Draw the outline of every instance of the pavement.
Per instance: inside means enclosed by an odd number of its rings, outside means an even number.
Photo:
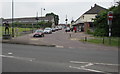
[[[84,39],[86,37],[91,38],[95,38],[90,35],[86,34],[82,32],[77,33],[71,32],[66,33],[64,29],[62,30],[60,30],[56,32],[54,32],[51,34],[45,34],[45,37],[38,38],[34,38],[33,39],[32,34],[27,34],[22,36],[16,37],[13,38],[9,40],[4,40],[3,38],[2,43],[7,43],[20,44],[29,45],[44,46],[56,47],[63,48],[83,48],[81,49],[85,48],[86,50],[86,48],[90,49],[88,48],[107,50],[118,50],[118,48],[116,47],[107,46],[103,45],[94,44],[83,42],[78,41],[81,39]]]

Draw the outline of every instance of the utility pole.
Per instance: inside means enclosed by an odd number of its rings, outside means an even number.
[[[14,1],[12,0],[12,37],[14,37],[14,23],[13,25],[14,18],[13,20],[14,16]]]

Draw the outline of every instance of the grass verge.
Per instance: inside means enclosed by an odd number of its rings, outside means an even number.
[[[111,37],[111,39],[110,41],[108,37],[101,38],[103,37],[96,37],[93,39],[87,39],[87,41],[83,40],[79,40],[82,41],[96,44],[102,44],[108,46],[119,46],[120,42],[119,38],[120,40],[120,38],[116,37]]]

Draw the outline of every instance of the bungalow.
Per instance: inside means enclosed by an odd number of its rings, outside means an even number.
[[[78,31],[81,31],[86,32],[88,29],[93,30],[94,25],[93,24],[94,20],[93,20],[98,14],[99,13],[103,11],[104,11],[108,10],[96,4],[95,3],[93,8],[92,6],[91,9],[86,12],[82,15],[75,21],[74,22],[73,24],[72,22],[72,26],[76,26]]]

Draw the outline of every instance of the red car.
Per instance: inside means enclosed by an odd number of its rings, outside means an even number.
[[[33,33],[33,37],[44,37],[44,31],[42,30],[36,30],[34,34]]]

